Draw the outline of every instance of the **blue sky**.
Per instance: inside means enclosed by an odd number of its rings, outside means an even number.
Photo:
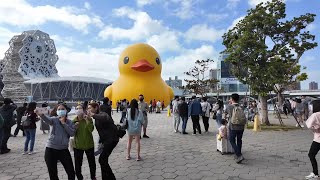
[[[217,60],[220,52],[224,49],[221,36],[231,27],[235,25],[241,18],[245,16],[248,9],[265,0],[116,0],[36,0],[1,0],[0,5],[0,59],[4,58],[4,53],[9,47],[8,42],[13,35],[19,34],[26,30],[37,29],[48,33],[55,42],[59,59],[57,66],[60,76],[92,76],[115,80],[118,76],[118,56],[127,45],[139,42],[145,42],[155,47],[160,54],[163,64],[162,77],[165,79],[177,75],[183,78],[183,73],[193,66],[195,60],[209,58]],[[307,13],[317,14],[315,22],[307,28],[315,35],[318,43],[320,36],[320,0],[286,0],[287,8],[287,17],[290,18]],[[320,50],[320,46],[302,55],[301,64],[307,68],[309,79],[302,83],[302,88],[306,89],[310,81],[320,82],[320,64],[317,60]]]

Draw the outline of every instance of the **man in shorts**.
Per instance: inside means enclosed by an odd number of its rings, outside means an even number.
[[[141,93],[139,96],[139,100],[138,105],[139,109],[143,114],[144,119],[143,130],[143,138],[149,138],[149,136],[147,136],[146,131],[148,123],[148,121],[147,112],[149,111],[149,107],[147,103],[145,102],[144,101],[144,97]]]

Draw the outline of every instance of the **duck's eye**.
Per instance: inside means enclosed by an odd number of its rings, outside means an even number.
[[[124,64],[127,64],[129,61],[129,57],[126,56],[123,61],[124,61]]]
[[[161,62],[159,58],[157,56],[156,61],[156,62],[159,66]]]

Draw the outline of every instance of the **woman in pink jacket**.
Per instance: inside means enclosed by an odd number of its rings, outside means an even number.
[[[314,137],[313,141],[310,148],[308,155],[312,164],[313,172],[309,175],[304,178],[309,179],[319,178],[317,160],[316,162],[316,158],[315,158],[320,149],[320,112],[316,112],[311,115],[306,122],[307,127],[313,131]]]

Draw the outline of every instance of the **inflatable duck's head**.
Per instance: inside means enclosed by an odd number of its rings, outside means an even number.
[[[133,75],[131,74],[144,76],[147,74],[160,75],[161,73],[162,67],[162,63],[159,55],[157,51],[151,46],[147,44],[141,43],[137,43],[139,44],[134,44],[129,46],[121,53],[119,61],[119,70],[121,75]]]

